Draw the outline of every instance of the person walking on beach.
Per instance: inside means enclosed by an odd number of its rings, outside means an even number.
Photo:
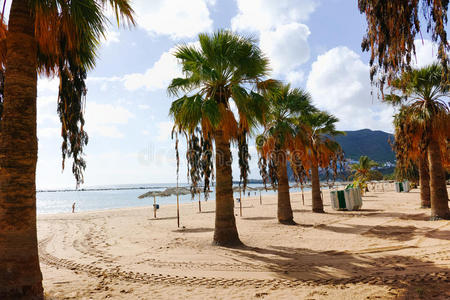
[[[76,212],[75,211],[75,203],[76,205],[75,201],[72,205],[72,213]]]

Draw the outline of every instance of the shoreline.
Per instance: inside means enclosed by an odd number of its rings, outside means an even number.
[[[112,191],[130,191],[141,190],[141,188],[129,189],[122,188],[122,189],[83,190],[85,191],[75,190],[71,191],[67,190],[63,191],[57,191],[41,192],[44,193],[48,193],[51,195],[55,195],[60,192],[65,196],[63,201],[67,202],[65,211],[55,212],[49,212],[37,213],[38,216],[52,215],[57,214],[71,214],[71,206],[73,202],[77,202],[76,213],[104,211],[131,208],[139,208],[153,205],[153,197],[148,197],[140,199],[138,197],[117,202],[121,198],[127,199],[127,195],[117,195],[113,202],[116,201],[115,207],[108,208],[103,206],[102,204],[98,204],[99,208],[89,208],[78,211],[77,210],[79,202],[91,204],[99,199],[103,202],[108,202],[109,200],[103,198],[101,194],[97,196],[92,196],[92,200],[80,199],[80,195],[75,194],[71,197],[66,197],[70,193],[95,191],[93,192]],[[160,206],[172,205],[176,205],[176,194],[169,197],[157,197],[157,201]],[[190,195],[180,195],[180,204],[198,203],[198,198],[191,200]],[[49,210],[45,208],[40,208],[40,202],[52,202],[46,205],[49,208],[54,201],[59,201],[59,199],[46,199],[40,200],[38,197],[38,210]],[[276,195],[276,190],[267,189],[269,190],[262,190],[262,197]],[[290,186],[291,193],[301,193],[300,187],[294,186]],[[338,182],[331,188],[343,188],[348,182]],[[149,199],[149,205],[134,205],[133,201],[145,202],[147,198]],[[321,183],[321,191],[329,191],[330,186],[324,183]],[[250,191],[252,197],[259,197],[259,192],[252,190],[246,190],[246,193]],[[215,201],[215,194],[213,190],[209,195],[208,201]],[[304,191],[306,193],[310,191],[311,187],[305,184]],[[238,196],[238,192],[234,190],[234,201]],[[202,199],[202,203],[205,202],[204,197]],[[125,201],[131,201],[127,205]],[[244,199],[248,198],[250,196],[245,196]],[[168,201],[171,203],[164,203]],[[255,195],[252,193],[258,193]]]

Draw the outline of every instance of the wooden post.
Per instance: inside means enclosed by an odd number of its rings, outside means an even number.
[[[199,190],[198,195],[199,198],[198,199],[199,208],[199,212],[201,213],[201,193]]]
[[[156,215],[156,209],[157,211],[156,206],[156,195],[154,195],[154,203],[153,207],[154,211],[154,218],[158,217]]]
[[[301,185],[302,198],[302,202],[303,206],[305,205],[304,198],[304,194],[303,185]]]
[[[240,217],[242,217],[242,192],[240,187]]]
[[[262,201],[261,190],[259,190],[260,206],[261,204],[262,206]]]
[[[177,196],[177,225],[179,229],[180,226],[179,210],[179,200],[178,185],[178,179],[177,182],[177,190],[176,188]]]

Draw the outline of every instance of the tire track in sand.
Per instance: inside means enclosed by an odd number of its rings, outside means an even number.
[[[281,288],[303,286],[313,286],[330,284],[337,285],[342,285],[360,283],[386,285],[400,287],[404,287],[413,282],[450,282],[450,270],[445,270],[440,272],[413,274],[403,274],[387,276],[370,276],[364,275],[347,278],[309,279],[304,280],[296,279],[239,279],[198,277],[192,276],[181,276],[165,274],[147,273],[142,273],[122,270],[118,267],[108,269],[80,263],[71,260],[59,258],[52,255],[47,251],[47,245],[51,242],[52,238],[51,236],[39,241],[40,255],[41,262],[53,267],[67,269],[86,273],[92,276],[113,279],[124,280],[129,282],[145,284],[157,284],[195,286],[215,287],[219,286],[224,287],[237,287],[244,286],[256,288],[270,288],[274,289]]]

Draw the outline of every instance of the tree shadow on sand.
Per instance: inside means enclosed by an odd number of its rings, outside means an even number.
[[[302,209],[294,209],[291,211],[298,213],[306,213],[311,212],[311,208],[310,210]]]
[[[370,237],[373,237],[395,241],[404,242],[423,237],[450,241],[450,231],[446,230],[436,230],[435,228],[423,227],[416,227],[411,225],[407,226],[393,225],[380,225],[374,226],[368,225],[340,224],[341,226],[322,224],[314,226],[317,230],[324,230],[338,233],[353,234]]]
[[[201,233],[208,232],[212,232],[215,230],[212,228],[205,228],[202,227],[198,228],[183,228],[175,230],[172,230],[172,232],[181,233]]]
[[[279,278],[291,280],[312,281],[318,284],[337,284],[362,283],[386,285],[394,287],[407,287],[413,283],[430,282],[444,283],[450,272],[448,267],[437,265],[431,262],[408,256],[397,254],[390,254],[386,250],[384,254],[376,253],[375,255],[351,253],[342,251],[328,251],[320,252],[309,249],[277,246],[269,246],[265,248],[253,247],[242,247],[238,249],[229,249],[236,255],[245,258],[250,261],[262,262],[267,267],[268,271],[275,272]]]
[[[171,217],[162,217],[162,218],[160,217],[148,219],[150,221],[155,221],[170,220],[177,219],[177,217],[175,216]]]
[[[240,219],[245,220],[250,220],[254,221],[265,220],[273,220],[277,218],[274,217],[244,217]]]
[[[421,213],[413,214],[407,213],[391,212],[380,210],[363,209],[358,211],[336,211],[326,212],[327,214],[332,215],[346,216],[359,217],[357,216],[364,217],[368,217],[372,216],[381,217],[387,217],[396,218],[404,220],[408,220],[425,221],[429,220],[429,214],[425,213]]]
[[[342,226],[333,226],[324,224],[321,226],[316,226],[317,229],[322,230],[330,231],[338,233],[351,234],[356,234],[364,236],[373,237],[403,242],[409,241],[417,237],[416,232],[414,232],[418,229],[414,226],[397,226],[381,225],[377,226],[361,225],[353,225],[345,224]]]

